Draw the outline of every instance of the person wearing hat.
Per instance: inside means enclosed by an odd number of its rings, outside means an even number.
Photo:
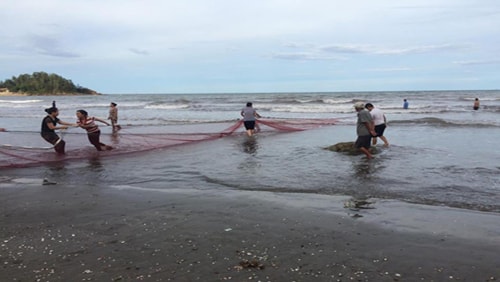
[[[357,126],[356,130],[357,134],[357,139],[355,143],[355,147],[365,154],[368,159],[372,159],[373,157],[369,150],[371,143],[372,136],[376,136],[376,133],[374,129],[374,125],[372,117],[369,111],[365,108],[365,104],[362,102],[358,102],[354,104],[354,107],[357,112]]]

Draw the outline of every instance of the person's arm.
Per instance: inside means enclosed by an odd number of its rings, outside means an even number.
[[[366,127],[372,136],[376,136],[376,133],[374,129],[374,125],[373,121],[368,121],[364,123]]]
[[[65,125],[57,127],[50,121],[49,121],[46,123],[48,128],[52,130],[66,129],[69,127]],[[61,121],[58,121],[58,123],[62,124]]]
[[[66,122],[59,120],[58,123],[63,125],[72,126],[79,126],[77,125],[79,124]]]
[[[105,124],[109,126],[110,124],[107,122],[101,119],[94,117],[94,121],[98,121]]]
[[[254,116],[258,118],[262,118],[261,117],[255,110],[254,112]]]

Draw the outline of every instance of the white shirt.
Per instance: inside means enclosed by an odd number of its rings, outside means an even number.
[[[385,123],[384,114],[381,110],[377,108],[373,108],[370,112],[371,115],[375,126],[380,125]]]

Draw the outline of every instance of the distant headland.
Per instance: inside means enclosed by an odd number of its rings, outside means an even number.
[[[0,96],[27,96],[50,95],[101,95],[101,94],[91,89],[76,85],[70,80],[64,78],[56,74],[50,74],[43,72],[35,72],[32,74],[22,74],[16,77],[13,77],[4,81],[0,81]]]

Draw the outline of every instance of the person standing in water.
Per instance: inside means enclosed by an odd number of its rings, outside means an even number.
[[[241,110],[241,116],[243,117],[245,129],[248,136],[252,136],[255,132],[256,124],[256,118],[260,118],[261,117],[256,111],[253,107],[251,102],[248,102],[245,107]]]
[[[403,105],[403,109],[408,109],[409,107],[409,103],[406,98],[405,100],[404,98]]]
[[[365,109],[365,104],[361,102],[354,103],[354,107],[357,112],[357,123],[356,132],[358,137],[355,143],[355,147],[365,154],[368,159],[372,159],[373,157],[369,150],[371,143],[372,136],[376,136],[376,132],[374,130],[373,120],[369,111]]]
[[[77,123],[78,126],[86,130],[88,135],[88,139],[92,145],[94,145],[97,150],[100,151],[110,150],[114,148],[111,147],[100,142],[100,130],[95,121],[98,121],[105,124],[109,126],[109,123],[101,119],[94,117],[89,117],[87,112],[84,110],[77,110],[76,115],[78,120]]]
[[[120,125],[117,124],[118,118],[118,113],[117,104],[113,102],[111,102],[110,106],[108,119],[111,121],[111,124],[114,132],[121,129]]]
[[[389,144],[388,141],[384,135],[384,132],[387,126],[387,120],[385,115],[382,110],[378,109],[380,108],[376,108],[370,103],[366,103],[365,107],[370,113],[372,117],[374,125],[374,129],[376,133],[376,136],[373,136],[372,141],[372,145],[376,145],[377,143],[377,137],[381,137],[379,138],[384,142],[384,146],[388,148]]]
[[[478,98],[475,98],[474,105],[473,103],[473,108],[474,110],[478,110],[480,106],[480,102]]]
[[[65,154],[65,141],[55,133],[55,130],[66,129],[70,126],[75,126],[75,124],[70,123],[61,121],[57,116],[59,115],[59,112],[55,105],[55,101],[54,101],[51,108],[44,109],[48,115],[42,120],[41,127],[41,137],[48,142],[54,146],[54,150],[59,154]],[[57,124],[60,124],[64,126],[57,127]]]

